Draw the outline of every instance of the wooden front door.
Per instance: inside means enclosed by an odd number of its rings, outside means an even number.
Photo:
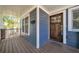
[[[63,36],[63,33],[62,35],[63,31],[63,13],[59,13],[61,14],[58,14],[50,16],[50,38],[56,41],[63,42],[63,38],[62,40]]]

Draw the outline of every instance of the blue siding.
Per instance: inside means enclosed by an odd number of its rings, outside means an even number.
[[[77,34],[77,48],[79,48],[79,32],[75,33]]]
[[[68,36],[67,39],[67,44],[71,46],[76,47],[77,45],[77,36],[75,35],[78,35],[74,32],[72,32],[68,31],[67,36]]]
[[[29,35],[28,40],[35,48],[36,46],[36,9],[34,9],[30,14],[30,24],[31,22],[30,27],[30,37]]]
[[[78,32],[76,32],[68,31],[68,19],[69,21],[68,16],[68,8],[66,11],[67,16],[66,14],[67,20],[67,28],[66,26],[67,34],[67,45],[69,45],[73,47],[78,48],[79,47],[78,43],[79,45],[79,36],[78,38],[79,34]]]
[[[40,9],[39,12],[40,10],[39,15],[40,24],[39,22],[40,28],[39,26],[40,30],[39,33],[40,31],[40,39],[39,37],[40,41],[40,47],[42,47],[46,44],[44,43],[47,43],[48,39],[48,14],[44,12],[44,11]]]

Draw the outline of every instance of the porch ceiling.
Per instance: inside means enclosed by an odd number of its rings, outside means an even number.
[[[45,9],[47,10],[49,14],[50,14],[55,11],[60,10],[66,8],[73,6],[74,5],[42,5],[44,8]]]
[[[19,17],[21,16],[28,11],[30,10],[28,9],[30,9],[35,5],[0,5],[0,16],[5,15],[13,15]],[[48,13],[52,13],[51,12],[56,10],[59,9],[70,6],[68,5],[41,5]]]
[[[34,6],[32,5],[0,5],[0,16],[5,15],[13,15],[19,17],[26,12],[31,8]]]

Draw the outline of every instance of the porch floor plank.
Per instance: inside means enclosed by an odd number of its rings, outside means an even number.
[[[79,49],[73,48],[69,46],[62,44],[60,44],[56,42],[51,42],[47,43],[44,47],[37,49],[32,46],[27,40],[28,39],[24,39],[26,38],[21,36],[15,36],[17,37],[7,38],[9,39],[4,39],[1,41],[0,48],[0,53],[79,53]]]

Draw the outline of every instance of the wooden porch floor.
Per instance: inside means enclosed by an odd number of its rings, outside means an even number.
[[[6,39],[2,40],[1,44],[0,45],[0,53],[79,53],[79,49],[76,49],[65,45],[54,42],[50,42],[46,44],[43,48],[37,49],[32,46],[26,39],[25,41],[25,38],[21,36],[17,36],[17,37]]]

